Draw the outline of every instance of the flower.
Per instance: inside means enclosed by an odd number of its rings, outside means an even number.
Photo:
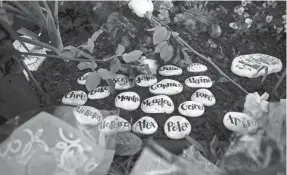
[[[144,15],[148,12],[153,12],[154,7],[152,1],[150,0],[131,0],[128,5],[130,9],[132,9],[135,14],[136,12],[136,15],[142,18],[146,16]]]
[[[266,101],[269,97],[269,94],[265,92],[261,97],[258,93],[259,92],[254,92],[256,93],[249,93],[246,97],[244,105],[244,110],[243,112],[247,114],[256,119],[258,119],[262,117],[265,112],[268,112],[268,107],[269,103],[270,102]]]
[[[251,0],[241,0],[241,4],[242,6],[246,6],[246,5],[251,3]]]
[[[286,15],[284,15],[282,16],[283,20],[283,24],[287,23],[286,22]]]
[[[267,23],[271,23],[271,22],[273,18],[273,16],[269,15],[266,16],[266,21]]]
[[[246,18],[245,21],[246,25],[247,23],[247,28],[250,28],[252,23],[252,19],[248,18]]]
[[[244,18],[246,18],[250,16],[248,13],[245,13],[244,16]]]
[[[234,29],[238,29],[239,28],[237,24],[233,22],[229,24],[230,27]]]
[[[285,22],[284,29],[285,34],[286,32],[287,24]]]
[[[241,7],[235,7],[234,12],[238,14],[238,15],[242,15],[244,11],[244,7],[240,6]]]

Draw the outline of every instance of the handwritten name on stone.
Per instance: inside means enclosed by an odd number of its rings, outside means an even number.
[[[165,76],[172,76],[181,75],[183,71],[182,70],[182,69],[176,66],[172,65],[167,65],[160,67],[159,72],[160,75]]]
[[[62,99],[62,103],[69,105],[73,105],[77,106],[80,105],[84,105],[87,101],[88,98],[86,93],[84,91],[78,90],[80,91],[72,91],[66,94]]]
[[[187,71],[190,72],[196,73],[200,72],[204,72],[207,71],[208,68],[206,68],[208,67],[200,63],[194,63],[190,64],[187,68]]]
[[[124,119],[120,117],[115,115],[112,115],[105,118],[105,119],[101,121],[98,127],[99,127],[99,131],[109,135],[110,134],[114,134],[120,132],[127,132],[131,131],[131,124],[127,121]]]
[[[193,95],[191,96],[191,100],[197,102],[198,102],[204,105],[205,106],[213,106],[216,102],[214,95],[208,90],[206,89],[200,89],[196,91],[195,91]]]
[[[125,90],[131,88],[132,88],[132,79],[122,74],[118,74],[117,77],[112,79],[114,81],[115,85],[115,89],[118,90]]]
[[[200,103],[192,101],[188,101],[181,103],[178,108],[178,110],[182,115],[190,117],[198,117],[202,115],[205,111],[205,107]]]
[[[128,91],[130,92],[123,92],[117,95],[115,99],[115,106],[119,108],[121,108],[125,110],[131,111],[135,110],[139,107],[140,103],[140,98],[138,94],[134,92]]]
[[[77,80],[78,84],[83,85],[87,84],[86,83],[87,77],[90,73],[91,72],[88,72],[78,78]]]
[[[110,90],[109,86],[102,86],[98,87],[90,92],[89,91],[88,98],[92,100],[95,99],[102,99],[108,97],[110,94]]]
[[[165,113],[169,114],[173,112],[174,110],[174,105],[172,101],[168,96],[164,95],[157,95],[144,100],[141,105],[141,108],[143,112],[148,113]]]
[[[173,95],[178,94],[183,91],[183,85],[177,81],[170,79],[165,79],[149,87],[149,91],[154,94]]]
[[[148,135],[152,134],[156,132],[158,128],[158,125],[156,121],[152,118],[148,116],[143,116],[145,117],[140,118],[137,122],[133,124],[132,129],[133,132],[140,134]]]
[[[212,86],[212,82],[210,78],[207,76],[192,76],[194,77],[190,77],[185,80],[185,82],[186,86],[194,88],[210,88]]]
[[[78,122],[81,124],[86,125],[94,125],[92,126],[99,124],[99,122],[103,120],[103,116],[99,110],[93,107],[89,106],[78,106],[73,109],[73,114]]]
[[[154,85],[156,82],[157,84],[157,78],[155,76],[151,75],[146,75],[140,74],[142,75],[138,75],[135,80],[136,84],[141,87],[148,87]]]
[[[172,139],[181,139],[185,137],[185,136],[190,134],[191,130],[191,126],[189,122],[186,118],[179,116],[172,116],[166,121],[164,127],[164,131],[167,136]]]

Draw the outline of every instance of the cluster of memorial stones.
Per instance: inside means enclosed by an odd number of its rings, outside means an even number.
[[[101,86],[91,91],[87,94],[83,91],[71,91],[62,98],[62,103],[76,106],[73,111],[74,116],[78,122],[84,125],[92,125],[98,127],[99,131],[108,134],[112,134],[120,132],[127,132],[132,131],[136,133],[148,135],[154,134],[158,128],[157,122],[151,116],[144,116],[137,121],[132,125],[126,120],[116,115],[112,115],[105,118],[98,109],[90,106],[85,106],[87,100],[104,99],[110,95],[110,91],[108,86]],[[141,110],[145,113],[149,114],[162,113],[171,114],[175,109],[174,103],[169,96],[180,94],[183,90],[183,86],[180,82],[167,78],[170,76],[180,76],[183,72],[182,68],[172,65],[165,65],[159,68],[158,73],[166,78],[159,82],[156,76],[152,75],[145,75],[141,74],[136,77],[136,85],[142,87],[147,87],[151,93],[155,95],[142,101],[139,95],[135,92],[127,91],[118,94],[115,99],[115,107],[128,111],[132,111],[138,109],[141,105]],[[205,107],[213,106],[216,102],[214,95],[208,90],[213,84],[211,79],[207,76],[191,76],[184,81],[185,85],[192,88],[199,88],[192,95],[189,101],[185,101],[178,106],[178,111],[183,116],[172,116],[166,120],[164,127],[164,131],[167,136],[172,139],[181,139],[190,134],[191,130],[191,125],[185,117],[200,117],[205,111]],[[231,70],[238,75],[247,77],[258,76],[257,70],[261,71],[259,67],[268,66],[268,74],[275,72],[281,71],[282,67],[281,61],[277,58],[260,54],[253,54],[236,57],[233,61]],[[243,133],[251,132],[257,129],[257,123],[252,117],[240,112],[229,112],[223,117],[223,122],[226,127],[234,132]],[[116,90],[127,90],[132,88],[131,81],[126,75],[118,74],[114,81]],[[189,72],[193,73],[206,72],[208,67],[200,63],[192,63],[185,69]],[[78,83],[82,85],[86,84],[86,79],[88,72],[77,79]]]

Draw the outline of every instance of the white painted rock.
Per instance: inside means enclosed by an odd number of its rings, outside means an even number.
[[[168,96],[164,95],[158,95],[146,99],[142,102],[141,107],[142,111],[146,113],[165,113],[169,114],[173,112],[174,110],[174,105],[172,100]]]
[[[186,86],[193,88],[210,88],[212,85],[213,84],[211,79],[207,76],[194,76],[187,78],[185,81]]]
[[[134,123],[132,127],[132,131],[139,134],[149,135],[153,134],[157,131],[158,127],[158,125],[156,121],[151,117],[147,116],[144,116]]]
[[[125,90],[131,88],[132,88],[132,80],[128,77],[122,74],[118,74],[116,78],[113,78],[113,80],[115,84],[115,89],[118,90]]]
[[[165,122],[164,127],[164,131],[167,136],[172,139],[180,139],[185,138],[185,136],[190,134],[191,130],[191,125],[187,119],[181,116],[172,116]]]
[[[171,95],[179,94],[179,93],[183,91],[183,86],[180,82],[170,79],[165,79],[149,87],[149,91],[154,94]]]
[[[108,135],[113,134],[115,134],[121,132],[127,132],[131,131],[131,124],[129,122],[122,118],[116,115],[112,115],[107,117],[103,120],[102,120],[98,126],[100,132],[102,132]]]
[[[181,103],[178,108],[179,113],[185,116],[192,117],[198,117],[202,115],[205,111],[205,107],[201,103],[193,101],[188,101]]]
[[[231,71],[235,74],[239,76],[251,78],[254,78],[265,75],[265,69],[266,68],[262,69],[261,68],[264,66],[268,67],[268,74],[279,72],[282,70],[282,64],[281,60],[275,57],[264,54],[263,54],[255,53],[257,54],[242,55],[237,57],[233,59],[231,67]],[[256,74],[259,69],[261,69],[257,74]]]
[[[216,102],[216,100],[214,96],[209,90],[205,89],[197,89],[199,90],[195,91],[191,97],[191,100],[197,102],[198,102],[204,105],[205,106],[213,106]]]
[[[93,126],[98,124],[103,120],[103,116],[99,110],[93,107],[89,106],[78,106],[73,109],[73,114],[76,119],[80,124],[87,125],[91,125]]]
[[[89,92],[88,97],[88,98],[92,100],[97,99],[103,99],[109,96],[110,94],[110,90],[109,86],[101,86],[99,87],[98,87],[95,89]]]
[[[176,66],[172,65],[165,65],[161,67],[160,66],[158,73],[163,76],[172,76],[181,75],[183,73],[182,69]]]
[[[193,63],[188,66],[187,67],[187,71],[190,72],[196,73],[200,72],[204,72],[207,71],[208,68],[206,68],[208,67],[200,63]]]
[[[78,84],[83,85],[87,84],[86,83],[86,81],[88,74],[91,72],[88,72],[78,78],[77,80]]]
[[[155,76],[151,75],[146,75],[140,74],[142,75],[138,75],[135,79],[136,84],[141,87],[148,87],[155,84],[156,82],[157,84],[157,78]]]
[[[62,99],[62,103],[64,104],[78,106],[83,105],[87,102],[88,98],[86,93],[84,91],[78,90],[80,91],[72,91],[66,94]]]
[[[140,98],[138,94],[134,92],[129,91],[127,92],[123,92],[117,95],[115,99],[115,105],[117,108],[121,108],[128,111],[132,111],[137,109],[139,107],[140,103]]]
[[[244,113],[238,112],[228,112],[224,117],[223,119],[223,123],[227,129],[238,133],[245,134],[256,131],[258,127],[256,120]]]

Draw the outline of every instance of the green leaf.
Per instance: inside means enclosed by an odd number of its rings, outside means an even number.
[[[160,57],[163,58],[161,59],[165,61],[165,63],[171,59],[173,55],[173,50],[172,46],[168,45],[166,45],[162,47],[160,51]]]
[[[87,78],[86,83],[85,85],[88,91],[91,91],[98,87],[98,86],[101,82],[101,78],[98,74],[97,72],[92,72],[88,74]]]
[[[116,51],[116,54],[114,55],[118,56],[122,55],[124,53],[125,49],[126,48],[122,45],[120,44],[119,43]]]
[[[155,53],[160,53],[161,48],[169,43],[166,42],[168,41],[162,41],[164,42],[160,42],[160,43],[156,45],[155,50],[154,54]]]
[[[157,27],[156,26],[155,31],[153,35],[153,41],[154,45],[158,45],[157,44],[163,41],[165,41],[168,36],[168,31],[166,27]]]
[[[117,74],[115,74],[115,73],[110,71],[106,69],[101,68],[98,70],[98,74],[102,79],[106,80],[109,79],[116,78]]]
[[[123,54],[122,56],[124,61],[127,63],[134,62],[134,61],[138,61],[141,56],[143,53],[143,52],[139,50],[135,50],[127,54]]]
[[[94,49],[94,45],[95,47],[94,42],[91,38],[89,38],[87,44],[82,46],[82,48],[87,50],[91,53],[93,53]]]
[[[116,137],[116,145],[115,152],[116,150],[116,155],[124,156],[128,156],[136,154],[137,152],[141,150],[142,142],[142,140],[134,134],[129,132],[126,132],[122,133],[118,133]]]
[[[110,93],[112,94],[116,94],[115,86],[115,82],[111,79],[107,79],[106,81],[110,89]]]
[[[95,69],[96,67],[97,69],[97,65],[95,61],[94,64],[90,62],[86,61],[88,62],[80,62],[77,66],[77,67],[79,70],[83,70],[91,68]]]
[[[173,61],[174,64],[177,64],[180,60],[181,59],[180,54],[180,50],[178,46],[176,53],[176,55]]]
[[[21,30],[20,28],[17,32],[25,36],[27,36],[33,39],[38,40],[39,40],[39,36],[33,32],[21,26]]]
[[[114,72],[115,73],[120,70],[121,66],[121,62],[120,61],[117,57],[113,59],[110,64],[110,71]]]
[[[99,36],[99,35],[103,33],[103,30],[101,29],[97,30],[99,31],[94,32],[90,39],[94,42],[95,41],[96,41]]]

